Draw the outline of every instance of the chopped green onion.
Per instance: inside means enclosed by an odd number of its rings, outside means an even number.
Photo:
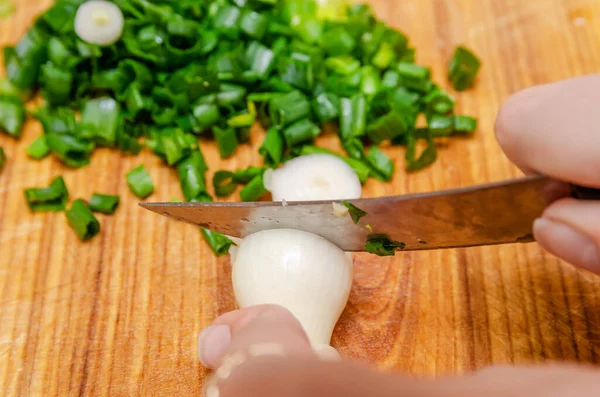
[[[270,128],[267,132],[265,139],[259,149],[259,154],[263,155],[264,162],[267,166],[275,168],[280,164],[283,156],[284,139],[279,129],[277,128]]]
[[[80,239],[80,240],[85,241],[89,240],[95,236],[100,232],[100,224],[86,203],[82,199],[77,199],[72,204],[70,209],[65,212],[69,223]]]
[[[432,132],[429,130],[426,131],[427,147],[417,159],[416,154],[416,142],[417,138],[415,133],[406,134],[407,145],[407,149],[405,157],[408,171],[414,172],[425,168],[434,163],[437,158],[437,149],[434,141]]]
[[[69,102],[74,78],[73,73],[58,66],[49,63],[41,66],[41,75],[40,79],[42,84],[42,96],[47,99],[48,103],[52,105],[63,105]]]
[[[351,54],[356,45],[356,39],[350,34],[346,28],[342,26],[338,26],[331,29],[324,33],[322,43],[325,51],[332,56],[341,56]]]
[[[371,169],[371,174],[375,177],[380,180],[386,181],[390,181],[392,177],[394,170],[395,166],[392,160],[383,152],[376,146],[372,146],[369,152],[366,157],[366,162],[370,165]]]
[[[237,183],[234,179],[234,174],[229,171],[219,171],[215,173],[213,179],[213,183],[215,194],[219,197],[227,197],[231,195],[235,191],[237,187]]]
[[[454,116],[446,116],[437,114],[433,114],[428,121],[428,125],[429,129],[434,137],[449,136],[453,134],[454,130]]]
[[[278,127],[284,127],[294,122],[309,116],[311,111],[311,106],[305,95],[298,91],[293,91],[285,95],[273,98],[269,102],[269,112],[272,124]]]
[[[146,169],[142,164],[127,173],[126,177],[128,185],[132,192],[138,197],[142,199],[147,197],[154,192],[154,186],[150,176]]]
[[[242,15],[240,23],[240,27],[243,32],[250,37],[254,39],[261,39],[265,34],[267,30],[269,24],[269,20],[267,16],[263,14],[249,10],[245,10]]]
[[[481,66],[481,63],[477,57],[467,48],[460,46],[455,49],[454,54],[449,64],[448,77],[455,89],[459,91],[463,91],[472,87],[478,72]]]
[[[423,93],[427,93],[431,89],[432,85],[430,78],[430,69],[428,68],[411,63],[400,63],[397,67],[402,83],[407,87],[413,90]]]
[[[25,108],[22,100],[18,97],[0,94],[0,131],[3,131],[16,138],[20,137],[25,119]]]
[[[119,126],[120,118],[120,105],[114,99],[107,97],[89,100],[85,104],[82,112],[80,128],[80,133],[81,137],[94,141],[101,145],[114,146],[117,140],[117,130]]]
[[[195,136],[188,133],[184,133],[180,128],[164,128],[166,129],[153,131],[151,134],[151,139],[147,140],[146,144],[154,151],[154,153],[166,160],[169,165],[174,165],[191,153],[198,149],[198,142]]]
[[[340,56],[336,57],[332,57],[327,59],[325,63],[326,68],[332,72],[336,74],[343,75],[350,75],[359,71],[361,66],[361,64],[359,60],[350,56]]]
[[[379,256],[394,256],[396,251],[397,250],[401,250],[406,247],[406,243],[391,240],[388,236],[381,234],[373,234],[375,235],[370,235],[366,243],[365,251]]]
[[[73,135],[51,133],[46,135],[47,144],[51,151],[55,153],[65,165],[75,168],[83,167],[90,163],[90,157],[95,145],[91,142],[83,140]]]
[[[322,93],[315,98],[313,103],[313,107],[314,113],[322,124],[329,122],[338,118],[340,113],[340,98],[336,95],[332,93]]]
[[[458,133],[469,133],[475,131],[477,128],[477,120],[471,117],[467,116],[454,116],[454,131]]]
[[[194,118],[197,123],[202,130],[213,126],[220,120],[221,116],[219,108],[216,104],[199,104],[192,109]]]
[[[321,131],[319,127],[310,121],[311,120],[307,118],[298,121],[284,129],[282,133],[288,148],[292,148],[297,145],[304,142],[311,141],[319,135]]]
[[[97,212],[110,215],[115,213],[120,201],[120,197],[115,195],[106,195],[94,193],[90,199],[88,204],[90,209],[94,212]]]
[[[213,232],[202,228],[202,234],[205,240],[211,248],[214,253],[218,256],[222,256],[228,254],[230,246],[235,245],[229,238],[219,233]]]
[[[361,218],[367,215],[367,213],[354,205],[351,203],[347,201],[342,201],[342,203],[349,211],[349,213],[354,223],[354,224],[358,224]]]
[[[204,158],[199,150],[196,150],[178,164],[177,169],[182,190],[186,201],[203,201],[202,199],[207,197],[208,195],[206,188],[205,173],[208,167],[207,166]]]
[[[258,42],[252,42],[248,47],[246,54],[246,61],[249,66],[250,70],[256,73],[258,78],[265,78],[270,72],[274,64],[275,56],[272,50]]]
[[[40,160],[46,157],[51,151],[47,143],[46,139],[46,135],[41,135],[34,141],[32,143],[26,150],[27,155],[33,159]]]
[[[423,98],[423,101],[430,111],[442,114],[446,114],[450,112],[454,109],[455,102],[453,98],[446,92],[438,88],[433,90]]]
[[[261,175],[265,172],[266,168],[262,167],[251,166],[246,169],[237,170],[233,173],[233,177],[236,182],[242,184],[246,184],[252,181],[256,176]]]
[[[53,108],[47,107],[43,107],[37,109],[33,114],[41,123],[46,134],[76,134],[77,130],[76,117],[75,113],[72,109],[64,107]]]
[[[229,157],[234,153],[238,146],[238,140],[235,129],[232,127],[228,127],[223,129],[215,126],[213,129],[214,136],[221,158],[225,158]]]
[[[341,103],[340,126],[340,134],[343,141],[362,136],[364,135],[366,130],[367,110],[367,102],[364,96],[360,95],[357,95],[351,98],[342,98]]]
[[[282,81],[294,87],[304,91],[309,91],[314,87],[315,81],[315,62],[309,55],[294,52],[288,57],[281,59],[278,65],[278,73]]]
[[[25,190],[26,201],[31,211],[37,212],[50,211],[62,211],[66,208],[66,204],[69,198],[69,194],[63,178],[59,176],[52,180],[49,187],[45,188],[29,188]]]
[[[368,98],[372,98],[380,89],[381,83],[380,72],[372,66],[364,66],[361,71],[361,93]]]
[[[263,176],[261,173],[252,179],[240,192],[240,198],[245,202],[257,201],[268,192],[264,185]]]

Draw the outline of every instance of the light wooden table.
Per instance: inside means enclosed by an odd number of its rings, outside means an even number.
[[[0,396],[199,396],[205,373],[196,360],[196,335],[219,314],[234,308],[228,259],[215,259],[194,227],[172,222],[138,208],[124,181],[124,173],[140,163],[146,164],[158,188],[152,200],[167,200],[181,195],[176,175],[150,154],[129,158],[107,150],[95,154],[91,167],[69,171],[52,158],[39,163],[27,160],[24,150],[40,132],[40,126],[32,121],[19,142],[0,135],[10,161],[0,177]],[[355,281],[350,301],[332,340],[344,355],[391,369],[422,375],[463,372],[497,363],[517,363],[562,360],[600,363],[600,278],[579,272],[542,252],[535,244],[402,254],[388,260],[357,254]],[[455,139],[440,148],[440,160],[427,171],[408,176],[403,170],[403,148],[389,149],[400,169],[391,184],[368,182],[365,195],[374,196],[465,186],[519,175],[504,157],[494,139],[493,126],[496,111],[507,96],[524,87],[598,71],[600,67],[600,0],[373,0],[377,14],[410,35],[420,63],[433,66],[435,79],[445,86],[445,66],[456,44],[465,43],[481,57],[484,64],[476,90],[457,95],[459,111],[479,117],[481,127],[473,139]],[[63,214],[30,214],[21,192],[28,186],[44,186],[56,175],[64,175],[73,197],[87,197],[94,191],[120,194],[123,202],[115,217],[101,217],[102,235],[87,244],[81,244],[67,225]],[[16,0],[17,14],[0,24],[0,43],[14,43],[25,30],[35,14],[46,8],[50,1]],[[245,147],[230,161],[220,161],[212,145],[203,146],[212,170],[258,164],[257,151],[261,133],[256,131],[252,146]],[[320,143],[333,147],[335,140],[329,136]]]

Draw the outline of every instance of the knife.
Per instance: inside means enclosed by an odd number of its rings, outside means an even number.
[[[562,198],[600,199],[600,190],[577,187],[542,176],[533,176],[496,183],[430,193],[350,200],[346,202],[367,213],[355,224],[349,214],[340,214],[339,207],[343,200],[300,202],[192,203],[139,203],[142,207],[159,214],[233,237],[242,238],[262,230],[290,228],[320,235],[345,250],[355,252],[364,251],[367,240],[374,236],[384,236],[392,241],[404,243],[403,250],[426,250],[512,243],[524,243],[534,241],[532,230],[533,223],[551,203]]]

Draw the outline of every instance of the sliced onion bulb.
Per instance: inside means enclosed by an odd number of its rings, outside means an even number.
[[[362,189],[358,176],[348,164],[338,157],[326,154],[311,154],[293,159],[285,163],[282,168],[275,170],[268,170],[264,175],[264,185],[272,193],[273,201],[300,201],[356,199],[361,197]]]
[[[258,232],[243,239],[237,250],[237,255],[233,257],[232,278],[236,300],[241,308],[264,304],[276,304],[287,308],[300,322],[317,353],[335,359],[335,350],[329,346],[333,330],[346,304],[351,289],[353,270],[352,256],[322,237],[301,231],[288,229],[277,229]]]
[[[119,40],[123,32],[124,24],[124,17],[122,12],[118,6],[110,2],[103,0],[91,0],[82,4],[78,9],[76,13],[74,25],[77,36],[82,40],[88,43],[103,46],[107,46],[113,44]]]

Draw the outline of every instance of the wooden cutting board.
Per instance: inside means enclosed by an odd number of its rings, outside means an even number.
[[[139,209],[123,178],[126,172],[140,163],[148,168],[158,189],[151,200],[168,200],[181,195],[176,175],[149,153],[133,158],[103,149],[95,154],[90,167],[70,171],[53,158],[38,163],[27,159],[24,150],[41,131],[38,123],[30,122],[20,142],[2,135],[0,141],[10,160],[0,176],[0,396],[199,396],[205,373],[196,360],[196,337],[218,315],[234,308],[228,258],[217,259],[203,242],[197,228],[168,220]],[[357,255],[355,281],[349,303],[335,332],[333,343],[347,357],[372,363],[384,368],[423,376],[470,371],[493,364],[560,360],[600,363],[600,279],[559,262],[533,244],[404,254],[391,259]],[[366,186],[366,197],[449,188],[517,177],[518,171],[506,160],[494,139],[494,118],[503,100],[513,92],[531,86],[600,70],[600,0],[373,0],[377,14],[410,35],[420,63],[433,66],[435,79],[446,87],[445,66],[456,44],[463,43],[474,49],[484,64],[476,89],[457,96],[459,112],[478,116],[481,127],[472,139],[454,139],[440,146],[440,160],[426,171],[408,175],[403,170],[403,148],[391,148],[386,151],[397,159],[398,171],[389,185],[370,181]],[[100,218],[103,233],[89,243],[82,244],[68,227],[64,214],[30,214],[23,198],[24,187],[43,186],[56,176],[63,174],[73,197],[89,197],[92,192],[120,194],[123,203],[115,216]],[[17,14],[0,22],[0,44],[15,43],[36,14],[48,7],[50,0],[16,0]],[[256,130],[251,145],[241,148],[233,160],[221,161],[210,143],[203,147],[212,171],[259,164],[257,150],[262,132]],[[326,136],[320,143],[335,149],[335,139]]]

